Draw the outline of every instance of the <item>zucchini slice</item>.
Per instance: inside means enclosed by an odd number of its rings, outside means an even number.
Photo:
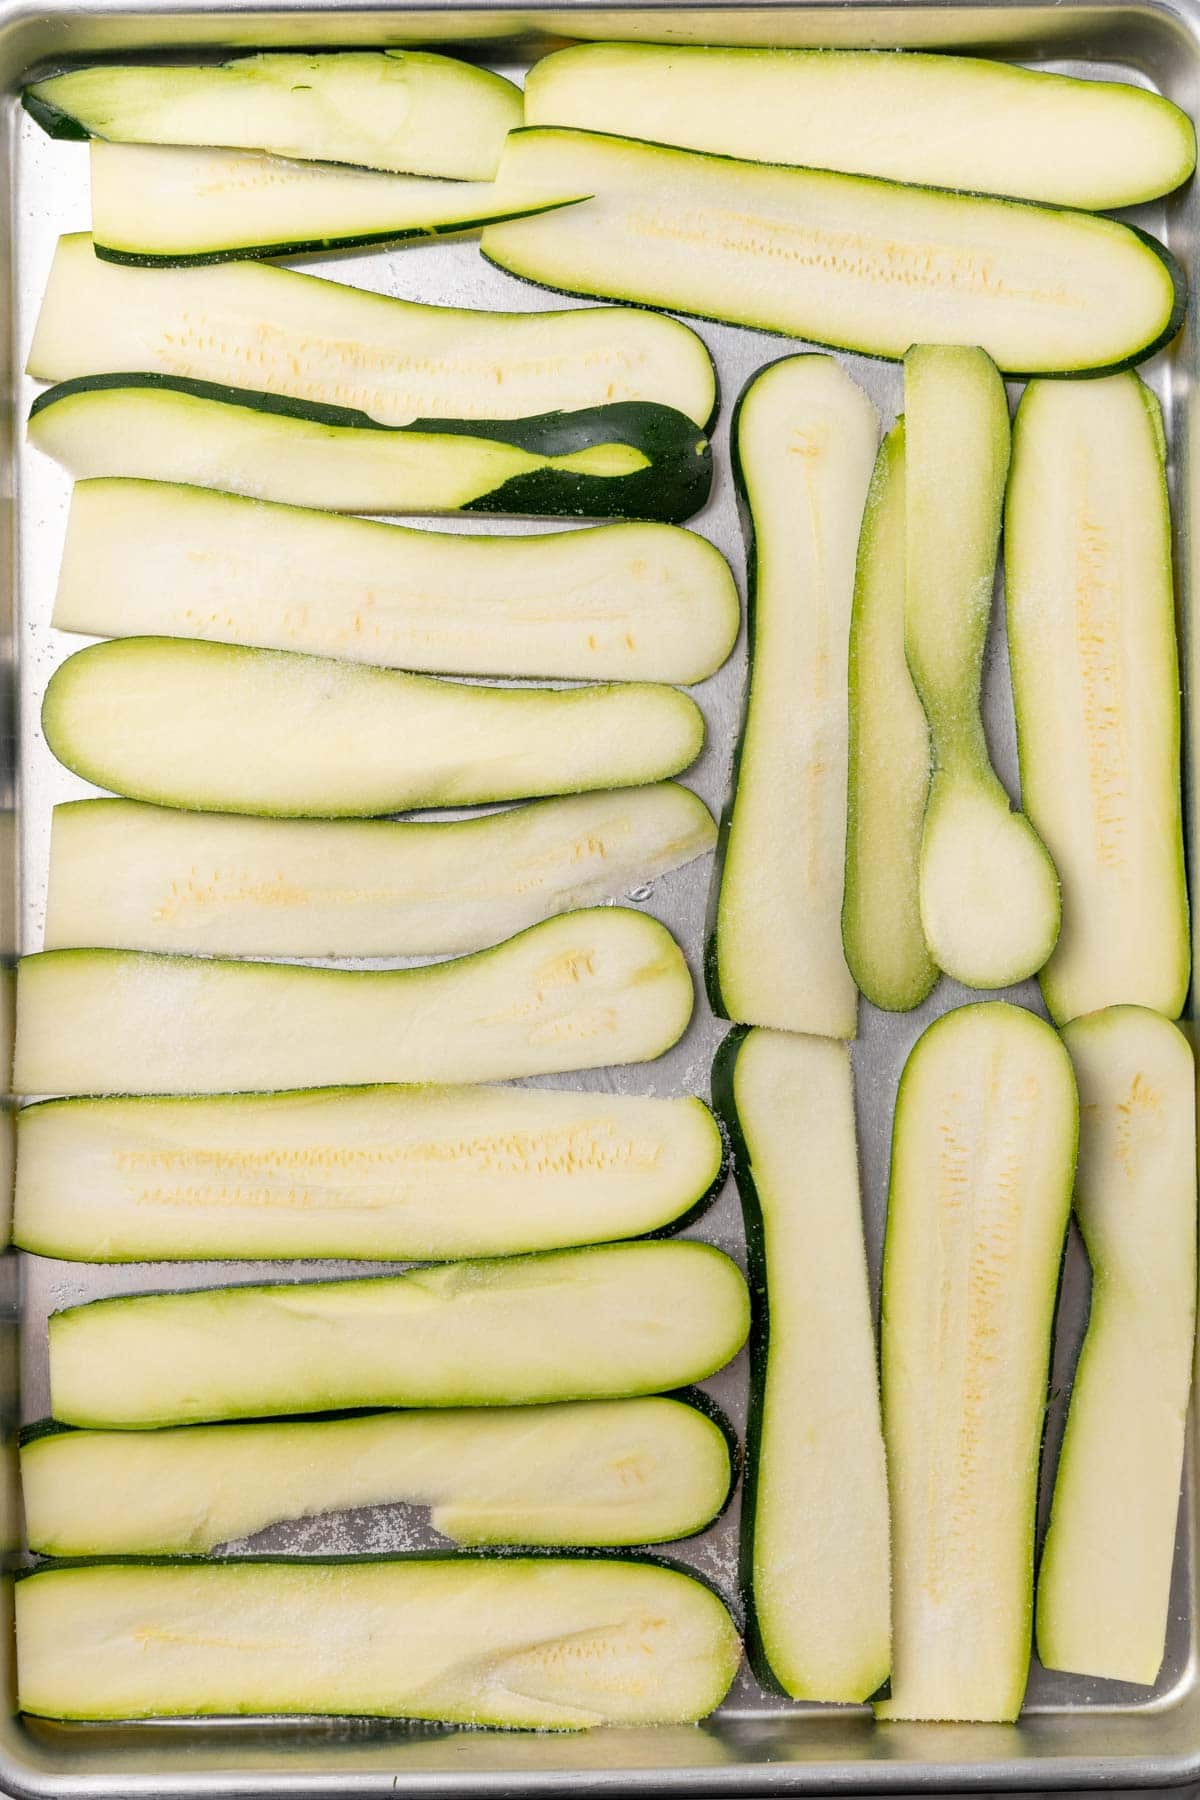
[[[1008,1721],[1019,1714],[1029,1666],[1035,1505],[1053,1316],[1076,1154],[1077,1102],[1070,1061],[1056,1033],[1033,1013],[994,1001],[960,1008],[938,1019],[916,1043],[902,1075],[895,1116],[882,1298],[882,1394],[892,1514],[893,1646],[891,1697],[876,1708],[882,1718]]]
[[[1139,362],[1171,339],[1183,321],[1184,279],[1165,249],[1153,239],[1109,218],[830,172],[768,166],[617,137],[546,127],[517,130],[506,141],[500,177],[511,184],[556,180],[596,197],[562,211],[484,228],[482,252],[503,269],[559,291],[629,300],[878,356],[901,358],[913,342],[981,344],[1006,373],[1047,373],[1110,369]]]
[[[421,419],[523,419],[556,409],[574,411],[614,402],[647,401],[676,408],[703,427],[716,407],[715,375],[710,355],[698,335],[678,321],[635,309],[575,309],[552,312],[500,313],[434,306],[390,298],[299,272],[247,261],[172,271],[121,266],[99,260],[86,233],[60,238],[30,349],[28,372],[37,379],[53,381],[138,370],[170,378],[226,384],[365,413],[383,425],[404,426]]]
[[[34,400],[28,430],[30,442],[78,476],[158,478],[306,507],[381,513],[483,512],[516,515],[688,519],[708,500],[713,472],[709,440],[684,414],[654,403],[627,402],[506,422],[426,419],[404,428],[382,425],[363,413],[210,384],[144,375],[85,377],[50,388]]]
[[[398,1276],[208,1289],[100,1300],[53,1314],[49,1322],[51,1396],[54,1416],[67,1423],[125,1429],[360,1407],[495,1405],[650,1394],[707,1378],[736,1355],[748,1335],[749,1303],[744,1279],[730,1258],[705,1243],[681,1239],[484,1261],[423,1266]]]
[[[754,1350],[743,1533],[743,1574],[752,1597],[751,1655],[764,1678],[797,1700],[865,1701],[887,1677],[890,1657],[890,1588],[887,1484],[858,1177],[852,1075],[847,1047],[830,1041],[757,1029],[725,1040],[714,1073],[714,1092],[732,1138],[759,1314]]]
[[[845,890],[842,913],[843,946],[848,967],[865,999],[887,1011],[909,1011],[927,996],[939,977],[921,925],[918,875],[923,825],[930,784],[929,729],[905,659],[905,574],[906,540],[904,425],[900,421],[882,443],[868,495],[859,544],[849,642],[849,740]]]
[[[19,1110],[15,1240],[38,1254],[98,1263],[164,1259],[340,1257],[430,1260],[516,1254],[639,1236],[677,1224],[712,1195],[723,1174],[723,1145],[714,1119],[699,1099],[641,1098],[515,1088],[361,1087],[197,1099],[54,1100]]]
[[[344,1562],[254,1560],[197,1566],[119,1564],[38,1570],[19,1583],[16,1598],[20,1709],[56,1719],[256,1714],[338,1714],[435,1719],[472,1725],[561,1729],[694,1721],[719,1705],[735,1674],[741,1646],[723,1601],[703,1583],[677,1570],[651,1564],[592,1558],[451,1558]]]
[[[1018,982],[1040,969],[1055,946],[1061,917],[1057,871],[1028,818],[1014,811],[990,761],[980,711],[982,664],[990,614],[1010,441],[1005,385],[983,350],[929,345],[911,350],[905,360],[906,450],[906,565],[905,646],[911,673],[929,723],[934,769],[921,840],[919,887],[921,925],[933,959],[948,975],[973,988],[999,988]]]
[[[568,797],[450,821],[372,821],[254,820],[226,814],[198,814],[118,799],[72,802],[54,808],[44,948],[107,947],[166,952],[268,957],[442,955],[480,950],[556,914],[619,898],[712,849],[717,834],[709,811],[693,793],[673,783]]]
[[[768,163],[800,165],[930,186],[1105,210],[1147,201],[1182,184],[1195,168],[1195,133],[1187,114],[1157,94],[1117,82],[1074,79],[978,58],[888,51],[773,50],[599,43],[570,46],[535,63],[524,84],[525,125],[573,127]]]
[[[1006,558],[1008,628],[1023,792],[1028,813],[1054,856],[1064,887],[1063,933],[1040,978],[1047,1008],[1058,1023],[1119,1002],[1138,1003],[1175,1018],[1183,1006],[1189,979],[1189,926],[1181,824],[1179,684],[1163,430],[1157,402],[1134,373],[1095,383],[1030,384],[1018,410],[1008,496]]]
[[[844,881],[847,763],[847,655],[856,545],[878,439],[879,417],[868,398],[830,357],[805,355],[776,362],[750,380],[739,401],[732,428],[734,472],[746,507],[750,597],[751,678],[708,965],[714,1011],[739,1022],[848,1038],[855,1034],[857,993],[843,954],[840,920]]]
[[[1046,1667],[1143,1684],[1153,1684],[1163,1664],[1196,1323],[1195,1075],[1191,1050],[1179,1029],[1147,1009],[1120,1005],[1076,1020],[1063,1031],[1080,1089],[1081,1127],[1075,1209],[1092,1265],[1091,1311],[1075,1377],[1039,1577],[1037,1607],[1037,1652]]]
[[[19,968],[15,1091],[29,1094],[198,1093],[387,1082],[477,1082],[651,1060],[679,1040],[691,1016],[694,989],[683,955],[666,929],[644,913],[608,907],[561,915],[472,957],[402,970],[347,970],[84,949],[47,952],[24,958]]]
[[[36,1437],[20,1450],[22,1490],[29,1547],[56,1556],[204,1553],[278,1523],[352,1508],[402,1502],[427,1506],[433,1528],[458,1543],[620,1546],[671,1540],[700,1531],[722,1509],[732,1481],[729,1448],[722,1427],[698,1408],[668,1397],[507,1408],[391,1412],[327,1420],[182,1427],[150,1432],[64,1431]]]
[[[738,632],[741,607],[729,565],[703,537],[669,526],[635,523],[529,536],[470,535],[416,530],[264,503],[165,482],[101,480],[79,482],[73,493],[53,620],[58,628],[93,636],[174,635],[291,650],[434,673],[696,682],[713,673],[726,659]]]
[[[419,807],[450,806],[640,784],[680,771],[697,757],[704,739],[704,720],[693,701],[670,687],[630,684],[555,690],[461,684],[308,656],[170,638],[116,639],[78,651],[56,670],[46,690],[41,723],[51,751],[74,773],[128,797],[197,810],[272,815],[369,816]]]
[[[41,79],[23,90],[24,106],[51,136],[156,145],[188,145],[267,150],[286,157],[347,164],[405,174],[479,181],[494,177],[506,133],[522,122],[522,94],[513,84],[483,68],[443,56],[415,50],[252,53],[217,64],[103,64],[81,67]]]

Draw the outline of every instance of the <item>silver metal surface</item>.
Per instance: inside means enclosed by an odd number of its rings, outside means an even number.
[[[81,1796],[449,1794],[736,1793],[1160,1785],[1200,1777],[1194,1461],[1189,1453],[1165,1670],[1153,1691],[1033,1670],[1025,1715],[1016,1727],[874,1725],[867,1709],[802,1707],[765,1694],[744,1670],[721,1711],[702,1728],[606,1731],[579,1737],[484,1733],[369,1721],[245,1722],[98,1727],[19,1720],[12,1709],[11,1634],[0,1624],[0,1663],[10,1700],[0,1711],[0,1784],[7,1793]],[[81,643],[48,626],[70,485],[58,468],[24,447],[19,425],[35,389],[20,372],[57,234],[88,226],[85,147],[51,142],[21,113],[13,95],[31,64],[95,50],[206,45],[475,42],[483,61],[517,77],[551,34],[720,42],[967,46],[1074,73],[1115,76],[1162,89],[1194,113],[1200,88],[1200,0],[1094,5],[797,6],[687,9],[410,11],[314,5],[303,11],[265,12],[235,4],[189,15],[166,0],[93,0],[82,13],[57,0],[32,12],[18,0],[0,0],[0,92],[4,92],[0,279],[10,291],[9,406],[0,410],[0,496],[14,531],[0,535],[0,594],[13,612],[15,731],[5,742],[17,798],[0,849],[19,869],[18,905],[0,912],[9,954],[40,949],[51,804],[92,791],[54,763],[37,727],[41,693],[52,668]],[[105,1294],[273,1275],[352,1272],[358,1264],[157,1264],[95,1269],[8,1253],[0,1262],[0,1404],[19,1390],[22,1419],[47,1412],[45,1319],[49,1310]],[[468,306],[532,309],[569,304],[490,268],[473,239],[296,265],[393,295]],[[699,960],[712,868],[708,859],[630,896],[668,924],[686,949],[697,981],[698,1013],[684,1041],[656,1064],[547,1083],[641,1093],[707,1092],[712,1053],[725,1031],[704,1002]],[[892,1100],[905,1054],[929,1018],[970,996],[946,981],[917,1013],[890,1019],[864,1004],[854,1053],[866,1222],[873,1278],[878,1281]],[[723,405],[715,436],[718,475],[713,501],[694,525],[729,556],[744,588],[744,559],[727,458],[731,402],[754,369],[802,346],[755,332],[698,324],[718,366]],[[306,1554],[395,1551],[439,1544],[421,1509],[394,1507],[275,1527],[248,1547]],[[1163,400],[1171,439],[1181,603],[1186,614],[1193,582],[1189,452],[1200,431],[1193,405],[1193,326],[1144,372]],[[718,812],[725,803],[746,672],[744,637],[726,668],[694,691],[708,719],[708,747],[686,779]],[[985,713],[998,770],[1015,792],[1015,757],[1002,622],[998,610],[987,662]],[[738,1499],[708,1533],[668,1551],[712,1578],[736,1607]],[[1060,1307],[1051,1449],[1087,1304],[1083,1256],[1072,1244]],[[1196,200],[1188,194],[1129,215],[1162,237],[1191,268]],[[842,359],[891,424],[901,397],[899,368],[850,356]],[[693,1232],[745,1258],[732,1182]],[[745,1355],[706,1387],[739,1425],[745,1424]],[[21,1534],[10,1480],[0,1497],[16,1562]],[[489,521],[438,522],[440,528],[518,531],[535,527]],[[1193,638],[1184,618],[1185,688],[1194,692]],[[1039,1007],[1034,983],[1012,996]]]

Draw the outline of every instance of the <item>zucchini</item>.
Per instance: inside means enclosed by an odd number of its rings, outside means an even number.
[[[1063,933],[1040,978],[1047,1008],[1058,1023],[1118,1002],[1138,1003],[1175,1018],[1183,1006],[1189,980],[1189,925],[1181,823],[1179,685],[1164,437],[1158,403],[1134,373],[1095,383],[1030,384],[1018,411],[1008,495],[1006,565],[1008,627],[1023,793],[1028,813],[1052,852],[1064,883]]]
[[[731,650],[741,621],[737,591],[727,562],[703,537],[673,527],[638,523],[528,536],[472,535],[422,531],[274,505],[160,481],[81,481],[73,493],[53,618],[56,627],[92,636],[175,635],[305,652],[433,673],[697,682],[716,671]]]
[[[724,1173],[721,1134],[702,1102],[511,1088],[358,1087],[199,1099],[50,1100],[17,1113],[19,1150],[14,1237],[34,1253],[90,1262],[334,1256],[428,1260],[514,1254],[642,1235],[680,1223],[714,1192]]]
[[[994,1001],[960,1008],[936,1020],[916,1043],[902,1075],[895,1115],[882,1297],[882,1397],[892,1513],[893,1643],[891,1697],[876,1709],[886,1719],[1014,1720],[1021,1705],[1029,1664],[1035,1507],[1053,1316],[1076,1154],[1077,1102],[1070,1061],[1056,1033],[1034,1014]]]
[[[1151,200],[1183,184],[1195,166],[1195,134],[1188,115],[1156,93],[1117,82],[1074,79],[974,57],[870,51],[723,49],[670,45],[597,43],[572,46],[535,62],[524,84],[524,124],[573,127],[768,163],[801,165],[930,186],[1105,210]]]
[[[334,512],[417,513],[457,512],[685,520],[707,502],[713,464],[708,438],[682,413],[653,403],[627,402],[512,421],[425,419],[405,428],[382,425],[363,413],[205,383],[142,375],[84,377],[43,391],[30,410],[29,441],[77,476],[158,478]]]
[[[1096,216],[831,172],[770,166],[581,131],[534,127],[509,134],[501,161],[501,179],[510,183],[559,181],[596,197],[553,214],[485,227],[482,251],[496,266],[562,292],[620,298],[878,356],[901,358],[913,341],[981,344],[1006,373],[1082,372],[1131,365],[1153,354],[1180,329],[1185,301],[1184,278],[1162,245],[1127,225]]]
[[[843,898],[847,767],[847,651],[856,544],[878,439],[879,418],[871,402],[831,358],[807,355],[777,361],[752,379],[740,398],[732,426],[734,471],[745,506],[750,593],[751,676],[746,719],[738,757],[708,967],[713,1009],[735,1021],[847,1038],[855,1033],[857,993],[843,954],[840,919]]]
[[[347,970],[84,949],[52,951],[24,958],[19,968],[14,1091],[28,1094],[197,1093],[386,1082],[476,1082],[650,1060],[679,1040],[691,1016],[694,990],[684,957],[666,929],[647,915],[627,909],[601,908],[561,915],[474,956],[403,970]]]
[[[721,1600],[701,1582],[672,1568],[608,1559],[450,1557],[330,1562],[255,1560],[197,1566],[119,1564],[37,1570],[19,1583],[16,1598],[19,1709],[53,1718],[126,1718],[253,1714],[341,1714],[435,1719],[471,1725],[561,1729],[693,1721],[717,1706],[734,1678],[740,1649],[734,1624]]]
[[[926,998],[939,977],[921,925],[918,873],[923,824],[930,783],[929,729],[905,659],[905,439],[901,420],[881,444],[867,500],[859,545],[849,643],[849,741],[845,888],[841,927],[846,962],[860,991],[873,1004],[888,1011],[908,1011]]]
[[[697,334],[677,321],[634,309],[575,309],[550,312],[498,313],[428,305],[378,295],[299,272],[251,262],[170,271],[119,266],[99,260],[86,233],[60,238],[30,349],[29,375],[51,381],[138,370],[166,377],[226,384],[365,413],[383,425],[406,426],[419,419],[522,419],[556,409],[569,411],[634,400],[668,405],[705,427],[716,409],[715,373],[709,353]]]
[[[909,667],[929,724],[934,767],[921,840],[919,890],[921,924],[930,953],[941,970],[972,988],[999,988],[1018,982],[1040,969],[1053,949],[1061,923],[1058,875],[1029,819],[1014,811],[990,760],[980,712],[980,689],[1009,456],[1010,428],[1004,384],[983,350],[927,345],[910,351],[905,360],[906,450],[906,567],[905,642]]]
[[[390,49],[381,51],[270,52],[237,56],[221,63],[159,65],[106,63],[59,72],[26,86],[22,96],[25,108],[52,137],[157,145],[188,145],[267,150],[285,157],[354,165],[397,173],[478,181],[494,177],[506,133],[522,121],[522,94],[510,81],[468,63],[420,51]]]
[[[863,1702],[885,1681],[891,1660],[888,1497],[858,1176],[852,1075],[847,1047],[825,1040],[755,1029],[726,1039],[714,1070],[714,1094],[732,1138],[757,1305],[742,1544],[743,1584],[753,1596],[749,1651],[761,1678],[797,1700]]]
[[[1039,1576],[1037,1606],[1037,1651],[1046,1667],[1143,1684],[1154,1684],[1161,1668],[1166,1638],[1196,1321],[1195,1075],[1191,1050],[1179,1029],[1147,1009],[1119,1005],[1076,1020],[1063,1031],[1080,1089],[1081,1131],[1075,1209],[1092,1265],[1091,1311],[1075,1377]]]
[[[349,1280],[227,1287],[99,1300],[52,1314],[49,1324],[51,1397],[54,1416],[65,1423],[126,1429],[361,1407],[491,1406],[649,1394],[706,1378],[725,1365],[745,1343],[750,1317],[745,1281],[728,1256],[704,1243],[682,1239],[423,1267],[398,1275]]]
[[[49,748],[73,773],[132,798],[197,810],[271,815],[370,816],[417,807],[448,806],[638,784],[677,772],[695,759],[703,743],[704,720],[694,702],[670,687],[628,684],[555,690],[458,684],[313,657],[179,639],[116,639],[80,650],[57,668],[46,690],[41,722]]]
[[[619,898],[711,849],[717,833],[707,809],[691,792],[671,782],[572,797],[448,821],[372,821],[252,820],[225,814],[199,814],[122,800],[71,801],[53,810],[44,948],[106,947],[234,956],[379,956],[455,954],[481,949],[555,914]]]
[[[508,1408],[389,1412],[326,1420],[181,1427],[151,1432],[55,1431],[26,1442],[19,1455],[28,1542],[34,1551],[57,1556],[204,1553],[285,1520],[400,1502],[428,1507],[431,1527],[457,1543],[621,1546],[687,1537],[710,1523],[725,1503],[732,1482],[729,1447],[721,1426],[696,1407],[667,1397]]]

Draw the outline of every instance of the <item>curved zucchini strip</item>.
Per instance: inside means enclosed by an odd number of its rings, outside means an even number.
[[[22,1493],[29,1545],[44,1554],[66,1556],[204,1553],[282,1521],[399,1502],[429,1507],[431,1527],[458,1543],[611,1546],[653,1543],[691,1535],[711,1522],[726,1501],[731,1481],[730,1451],[721,1427],[697,1408],[666,1397],[511,1408],[395,1412],[330,1420],[185,1427],[146,1433],[70,1430],[37,1437],[20,1450]]]
[[[310,653],[432,673],[580,679],[640,679],[689,684],[714,673],[733,647],[741,618],[737,591],[726,559],[701,536],[669,526],[635,523],[524,537],[421,531],[256,501],[165,482],[96,479],[75,486],[52,623],[91,636],[174,635]]]
[[[17,1585],[18,1706],[25,1712],[58,1718],[116,1719],[235,1714],[341,1714],[434,1719],[473,1725],[553,1729],[695,1721],[719,1705],[737,1670],[740,1646],[727,1608],[707,1586],[675,1569],[610,1559],[454,1558],[346,1562],[252,1560],[196,1566],[118,1564],[39,1570]]]
[[[705,1243],[681,1239],[477,1262],[428,1265],[393,1277],[204,1289],[101,1300],[53,1314],[49,1322],[51,1399],[54,1416],[65,1423],[126,1429],[361,1407],[497,1406],[652,1394],[706,1378],[734,1357],[748,1336],[749,1304],[745,1282],[731,1259]]]
[[[891,1660],[888,1496],[858,1177],[852,1077],[847,1048],[827,1040],[756,1030],[726,1039],[714,1070],[714,1095],[732,1138],[755,1292],[760,1306],[754,1345],[742,1551],[744,1584],[752,1594],[751,1656],[764,1679],[797,1700],[863,1702],[885,1681]]]
[[[878,1717],[893,1719],[1008,1721],[1017,1718],[1027,1680],[1032,1616],[1032,1568],[1039,1454],[1046,1400],[1053,1316],[1075,1164],[1078,1108],[1070,1061],[1055,1032],[1036,1016],[1002,1002],[963,1007],[938,1019],[915,1044],[902,1076],[895,1116],[882,1297],[882,1395],[892,1513],[893,1655],[890,1699],[877,1706]]]
[[[253,53],[216,64],[86,66],[44,78],[23,89],[24,107],[51,136],[153,145],[189,145],[266,150],[284,157],[353,165],[405,174],[482,181],[494,177],[506,133],[522,122],[522,94],[511,82],[469,63],[419,51],[391,49],[380,51]]]
[[[74,801],[54,808],[44,948],[110,947],[164,952],[273,957],[441,955],[478,951],[558,913],[620,898],[712,849],[717,832],[703,801],[673,782],[570,797],[449,821],[254,820],[226,814],[203,814],[121,800]]]
[[[1118,1002],[1138,1003],[1175,1018],[1183,1006],[1189,979],[1189,923],[1181,822],[1179,682],[1163,431],[1157,401],[1133,373],[1098,383],[1031,384],[1018,410],[1008,495],[1006,561],[1008,630],[1024,803],[1063,876],[1063,933],[1040,978],[1047,1008],[1058,1023]]]
[[[143,269],[104,262],[94,254],[91,237],[75,233],[59,240],[27,364],[30,376],[52,382],[137,370],[170,378],[228,385],[365,413],[383,425],[410,426],[414,420],[513,419],[643,400],[675,408],[703,427],[716,408],[715,374],[710,355],[698,335],[678,321],[635,309],[576,309],[551,312],[501,313],[435,306],[386,297],[306,274],[249,261],[179,270]]]
[[[927,345],[911,350],[905,360],[906,450],[906,545],[905,647],[912,678],[928,720],[934,767],[921,842],[919,877],[920,919],[928,949],[940,969],[971,988],[1000,988],[1022,980],[1041,968],[1055,946],[1061,917],[1057,874],[1045,847],[1027,818],[1015,812],[990,760],[980,712],[982,665],[990,615],[1010,442],[1005,386],[984,351]]]
[[[1162,1665],[1167,1629],[1196,1318],[1195,1074],[1191,1050],[1179,1029],[1147,1009],[1120,1005],[1076,1020],[1063,1031],[1079,1085],[1082,1124],[1074,1206],[1092,1265],[1091,1307],[1068,1414],[1038,1582],[1037,1639],[1039,1658],[1049,1668],[1151,1685]]]
[[[719,1128],[702,1102],[509,1088],[426,1086],[325,1089],[302,1092],[203,1098],[51,1101],[19,1110],[14,1237],[25,1249],[69,1260],[115,1262],[164,1259],[340,1257],[407,1260],[503,1256],[632,1237],[674,1226],[701,1207],[724,1175]]]
[[[196,1093],[390,1082],[477,1082],[651,1060],[679,1040],[692,1014],[693,984],[682,954],[667,930],[642,912],[602,907],[560,916],[475,956],[404,970],[347,970],[84,949],[47,952],[25,958],[19,968],[14,1091],[29,1094]]]
[[[1171,340],[1183,320],[1184,278],[1162,245],[1124,224],[1091,215],[823,171],[769,166],[599,134],[545,127],[511,133],[502,156],[501,178],[516,184],[554,179],[591,193],[594,199],[549,215],[485,227],[482,252],[503,269],[559,291],[634,301],[877,356],[900,359],[913,342],[981,344],[1007,374],[1081,372],[1133,365]]]
[[[424,419],[406,427],[384,426],[363,413],[205,383],[134,375],[82,377],[49,389],[34,400],[28,429],[30,441],[78,477],[131,477],[221,489],[259,499],[336,511],[390,513],[460,512],[685,520],[705,505],[712,486],[710,441],[683,413],[651,403],[628,402],[513,421]]]
[[[57,669],[46,690],[41,723],[51,751],[74,773],[128,797],[195,810],[283,816],[362,817],[421,807],[452,806],[639,784],[678,772],[698,756],[704,737],[704,719],[692,700],[668,687],[633,684],[554,690],[460,684],[311,657],[178,639],[115,639],[77,652]]]
[[[846,831],[848,641],[856,546],[878,438],[878,416],[871,402],[831,358],[807,355],[778,361],[753,378],[740,397],[732,428],[734,471],[746,509],[749,577],[750,691],[738,759],[708,969],[714,1011],[739,1022],[848,1038],[855,1034],[857,993],[844,957],[841,931]]]
[[[1160,95],[1122,83],[1075,79],[977,58],[889,51],[774,50],[602,43],[570,46],[533,64],[524,86],[524,124],[573,127],[768,163],[800,166],[1104,211],[1147,201],[1182,184],[1195,168],[1195,134],[1188,116]]]

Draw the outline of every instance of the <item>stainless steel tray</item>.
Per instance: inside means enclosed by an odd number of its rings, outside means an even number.
[[[1015,1727],[874,1725],[867,1708],[811,1708],[766,1695],[745,1671],[715,1718],[699,1728],[604,1731],[577,1737],[486,1733],[369,1721],[256,1721],[98,1727],[19,1720],[12,1703],[10,1579],[4,1578],[0,1658],[9,1704],[0,1709],[0,1785],[10,1794],[85,1796],[639,1793],[688,1794],[1163,1785],[1200,1777],[1200,1670],[1197,1663],[1196,1464],[1189,1452],[1164,1673],[1153,1691],[1033,1670],[1026,1712]],[[743,43],[971,48],[1073,73],[1114,75],[1161,89],[1194,114],[1200,93],[1200,0],[1090,4],[796,5],[589,11],[531,6],[518,14],[487,4],[453,12],[313,4],[281,13],[233,3],[190,14],[166,0],[50,0],[34,9],[20,0],[0,0],[0,92],[4,93],[0,281],[11,296],[11,327],[4,344],[10,403],[0,415],[0,501],[13,528],[0,534],[0,594],[13,645],[2,757],[12,795],[0,835],[0,922],[8,955],[41,948],[50,805],[90,790],[55,764],[37,729],[41,691],[54,665],[79,644],[48,627],[70,484],[54,466],[24,448],[21,424],[34,388],[20,372],[57,234],[87,226],[86,155],[80,146],[50,143],[21,112],[14,95],[29,66],[70,55],[145,47],[457,43],[504,72],[518,74],[554,35]],[[8,1401],[0,1520],[13,1567],[22,1560],[12,1438],[16,1422],[46,1413],[45,1318],[51,1309],[104,1294],[284,1273],[349,1272],[360,1264],[156,1264],[96,1270],[7,1252],[0,1260],[0,1402]],[[469,306],[532,309],[567,303],[491,269],[470,240],[300,265],[390,294]],[[945,981],[918,1013],[891,1020],[864,1005],[855,1053],[864,1198],[872,1272],[878,1279],[892,1102],[904,1055],[929,1018],[969,996]],[[630,1092],[707,1092],[711,1056],[724,1031],[704,1003],[698,962],[712,867],[705,861],[628,897],[666,921],[689,952],[701,1000],[686,1039],[657,1064],[582,1077],[584,1084]],[[1185,336],[1144,371],[1163,400],[1170,434],[1186,697],[1194,690],[1191,446],[1200,436],[1192,314]],[[717,362],[724,405],[716,434],[718,487],[698,526],[745,572],[726,449],[731,402],[751,372],[799,345],[762,334],[699,324]],[[403,1550],[438,1543],[419,1509],[383,1508],[271,1529],[249,1547],[305,1553]],[[709,747],[687,779],[716,810],[724,804],[745,678],[744,641],[726,668],[696,691],[709,723]],[[1056,1443],[1065,1387],[1086,1312],[1086,1272],[1079,1245],[1071,1244],[1062,1298],[1049,1444]],[[990,740],[1002,777],[1015,785],[1015,752],[1000,614],[987,657],[986,697]],[[669,1553],[703,1570],[736,1603],[737,1498],[714,1528]],[[1191,192],[1132,214],[1168,242],[1196,279],[1197,202]],[[893,365],[843,358],[890,424],[900,399],[900,371]],[[738,1204],[731,1184],[693,1231],[744,1257]],[[745,1421],[745,1356],[707,1386],[740,1426]],[[452,529],[533,529],[474,520]],[[1194,784],[1189,781],[1189,851],[1195,839]],[[1012,996],[1038,1007],[1034,984]]]

